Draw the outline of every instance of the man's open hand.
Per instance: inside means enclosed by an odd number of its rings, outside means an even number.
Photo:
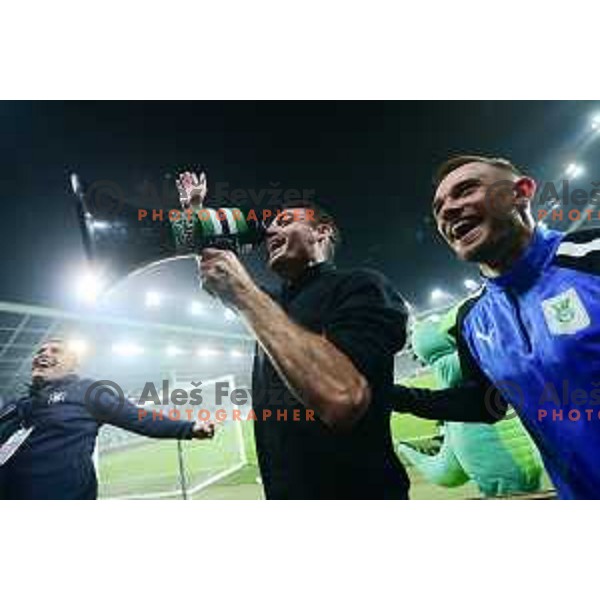
[[[194,172],[183,172],[178,175],[175,181],[179,192],[179,196],[181,205],[184,210],[191,208],[196,209],[202,208],[208,190],[206,173],[202,172],[198,174]]]

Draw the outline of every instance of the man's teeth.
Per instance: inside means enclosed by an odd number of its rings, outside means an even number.
[[[462,220],[454,224],[451,228],[450,232],[453,239],[459,239],[463,237],[472,230],[478,225],[477,221],[473,219],[467,220]]]
[[[48,367],[53,366],[54,362],[49,360],[43,359],[39,359],[35,361],[35,366],[38,367],[44,368]]]

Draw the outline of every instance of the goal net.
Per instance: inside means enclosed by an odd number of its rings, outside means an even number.
[[[170,390],[180,389],[187,392],[187,403],[161,407],[166,419],[168,412],[176,408],[183,418],[218,419],[216,435],[212,440],[156,440],[108,426],[102,427],[98,442],[98,465],[99,497],[104,498],[157,499],[164,498],[190,498],[207,487],[235,473],[246,465],[247,459],[241,418],[248,409],[244,406],[235,408],[241,411],[234,420],[231,404],[224,399],[220,405],[217,396],[220,391],[227,390],[229,394],[236,388],[234,375],[229,375],[202,382],[198,387],[191,385],[191,379],[177,374],[171,379]],[[200,390],[202,400],[199,404],[190,397],[190,392],[195,389]],[[144,408],[151,410],[159,410],[153,406],[145,403]]]

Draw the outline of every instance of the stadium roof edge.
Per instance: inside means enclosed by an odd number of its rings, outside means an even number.
[[[157,323],[145,321],[136,321],[120,317],[112,317],[103,315],[84,313],[73,313],[46,307],[9,302],[4,302],[0,301],[0,312],[8,312],[20,314],[70,320],[82,320],[90,322],[141,328],[152,328],[173,333],[186,333],[197,332],[197,328],[190,326],[174,325],[163,323]],[[202,333],[208,336],[248,341],[253,341],[252,337],[244,334],[229,332],[224,332],[221,330],[208,330],[202,327]]]

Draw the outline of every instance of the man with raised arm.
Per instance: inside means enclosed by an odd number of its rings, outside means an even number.
[[[267,264],[282,280],[281,290],[271,295],[260,289],[235,255],[227,251],[208,249],[202,253],[201,274],[204,288],[235,309],[257,339],[252,388],[257,453],[266,496],[270,499],[306,499],[407,498],[409,483],[405,471],[394,452],[390,432],[388,395],[392,386],[394,355],[405,344],[407,312],[404,302],[385,277],[374,271],[364,269],[338,270],[332,261],[340,233],[333,218],[316,205],[297,202],[281,209],[267,229]]]

